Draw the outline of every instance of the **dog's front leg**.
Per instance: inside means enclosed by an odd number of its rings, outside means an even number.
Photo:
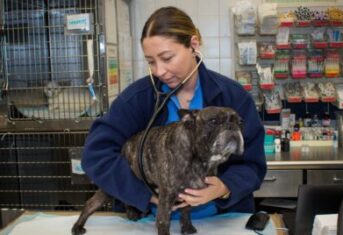
[[[181,229],[181,233],[185,235],[188,234],[193,234],[197,232],[196,228],[192,225],[191,216],[190,214],[191,208],[192,207],[189,206],[181,208],[181,214],[180,221]]]
[[[159,198],[158,211],[157,213],[156,224],[158,232],[158,235],[170,235],[170,216],[171,210],[175,197],[176,196],[169,195],[166,192],[160,191]]]

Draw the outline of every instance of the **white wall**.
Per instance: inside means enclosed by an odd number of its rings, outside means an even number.
[[[232,32],[229,12],[232,6],[237,1],[227,0],[132,0],[131,5],[133,36],[134,44],[133,48],[134,68],[134,78],[137,79],[147,74],[147,67],[140,44],[140,37],[143,26],[149,15],[155,10],[163,6],[176,6],[188,13],[197,27],[198,27],[203,38],[203,45],[201,49],[204,56],[204,60],[208,68],[221,73],[232,78],[233,73],[232,42]],[[253,0],[257,2],[261,0]]]

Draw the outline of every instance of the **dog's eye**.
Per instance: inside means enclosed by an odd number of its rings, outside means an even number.
[[[218,124],[218,120],[214,118],[212,119],[210,119],[209,122],[210,125],[217,125]]]

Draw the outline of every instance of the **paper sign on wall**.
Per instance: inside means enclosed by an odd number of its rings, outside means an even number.
[[[119,93],[119,88],[118,67],[118,58],[117,45],[107,44],[106,52],[107,68],[107,77],[108,91],[108,95],[109,103],[111,103]]]
[[[92,34],[93,32],[93,25],[92,14],[88,13],[84,14],[69,14],[65,16],[65,34]]]

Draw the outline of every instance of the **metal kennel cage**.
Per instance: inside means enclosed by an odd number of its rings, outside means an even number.
[[[95,119],[107,111],[109,104],[119,92],[120,73],[120,49],[117,54],[119,41],[113,31],[113,17],[117,16],[117,3],[122,14],[128,13],[128,0],[0,0],[0,169],[0,208],[18,208],[44,210],[80,210],[86,200],[92,196],[97,187],[91,183],[81,170],[80,162],[84,142],[90,125]],[[125,37],[125,53],[130,54],[130,46],[129,27],[121,29],[128,24],[123,24],[118,30],[127,30],[128,37]],[[131,57],[123,58],[123,65],[131,61]],[[106,210],[112,208],[112,202],[102,209]],[[128,75],[131,70],[130,66],[126,66]]]
[[[100,66],[99,39],[101,35],[99,24],[98,0],[3,0],[3,19],[4,29],[2,39],[2,48],[5,79],[3,87],[5,87],[8,119],[12,122],[26,120],[74,120],[93,119],[102,114],[104,108],[103,97],[105,86],[100,78]]]
[[[79,210],[83,207],[84,203],[96,191],[96,186],[86,181],[80,181],[81,175],[73,173],[71,163],[71,159],[79,159],[84,141],[86,136],[86,132],[74,132],[72,133],[60,132],[49,133],[41,132],[29,133],[8,133],[0,135],[0,208],[18,208],[48,210]]]

